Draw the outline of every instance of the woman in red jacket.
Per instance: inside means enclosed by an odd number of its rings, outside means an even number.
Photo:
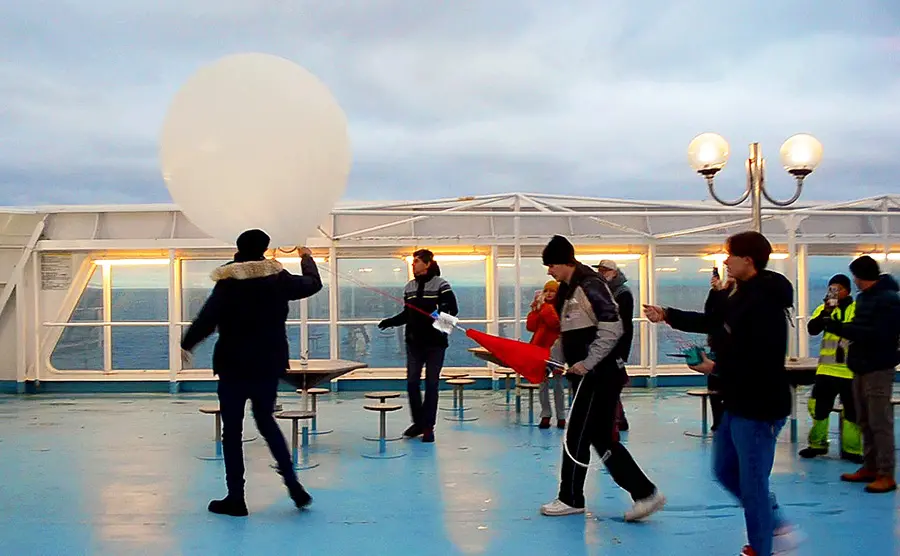
[[[560,335],[560,321],[554,305],[559,283],[552,280],[546,283],[542,291],[536,294],[526,321],[526,329],[534,333],[531,342],[542,347],[551,348]],[[565,429],[565,418],[564,391],[561,372],[555,372],[542,382],[539,393],[539,397],[541,408],[541,420],[538,428],[545,429],[550,427],[551,414],[549,394],[551,383],[554,391],[554,402],[557,420],[557,428]]]

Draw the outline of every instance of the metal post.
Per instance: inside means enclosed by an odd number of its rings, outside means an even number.
[[[761,233],[762,223],[761,224],[762,190],[764,185],[763,164],[760,143],[752,143],[750,146],[750,155],[747,163],[748,177],[748,184],[750,188],[750,193],[753,230]]]
[[[800,285],[797,279],[796,264],[796,232],[797,226],[794,218],[789,217],[784,220],[784,224],[786,228],[788,241],[788,248],[787,270],[788,278],[795,286],[793,289],[793,305],[796,311],[798,307],[799,289]],[[797,318],[792,318],[789,329],[789,347],[788,351],[789,357],[798,357],[799,347],[798,329],[801,324]]]
[[[169,261],[169,301],[168,305],[169,321],[169,364],[170,368],[169,385],[170,394],[175,394],[179,392],[178,375],[182,368],[180,333],[181,311],[181,293],[180,266],[176,258],[176,249],[169,249],[168,255]]]
[[[519,214],[521,206],[521,199],[517,196],[514,203],[514,210],[516,215],[513,220],[514,228],[514,259],[515,279],[514,302],[514,336],[516,340],[521,340],[521,334],[521,257],[520,220]],[[519,386],[520,382],[520,376],[516,374],[515,381],[516,389],[515,396],[516,414],[520,414],[521,410],[521,394]]]

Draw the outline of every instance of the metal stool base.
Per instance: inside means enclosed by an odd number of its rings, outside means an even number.
[[[377,442],[381,440],[381,438],[379,437],[365,436],[362,438],[367,441],[373,441]],[[401,436],[396,437],[385,438],[386,443],[387,442],[398,441],[403,439],[405,437]]]

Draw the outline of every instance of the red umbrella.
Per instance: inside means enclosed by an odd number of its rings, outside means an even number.
[[[511,368],[533,384],[540,384],[548,374],[546,370],[548,363],[557,366],[560,365],[550,362],[550,350],[533,344],[488,334],[472,329],[465,329],[465,334],[490,352],[507,367]]]

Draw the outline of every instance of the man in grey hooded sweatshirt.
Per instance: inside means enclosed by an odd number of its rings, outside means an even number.
[[[623,327],[623,333],[614,350],[614,354],[619,363],[623,368],[628,360],[633,340],[634,297],[629,287],[625,285],[627,281],[627,277],[614,260],[604,259],[596,267],[600,275],[606,281],[615,301],[618,306],[618,310]],[[620,399],[617,411],[617,430],[622,431],[629,431],[629,425]],[[626,384],[629,382],[626,374]]]

